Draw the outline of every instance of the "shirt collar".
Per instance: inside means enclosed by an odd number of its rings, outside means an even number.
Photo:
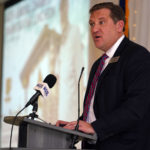
[[[117,49],[125,36],[126,35],[122,35],[116,42],[106,53],[109,58],[112,58]]]

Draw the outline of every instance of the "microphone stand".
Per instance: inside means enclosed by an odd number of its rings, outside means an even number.
[[[38,101],[36,101],[31,105],[33,106],[32,113],[31,113],[26,117],[29,118],[31,117],[32,121],[33,120],[36,118],[43,122],[47,124],[51,124],[47,122],[40,118],[39,117],[37,114],[38,106]]]
[[[36,101],[33,105],[32,113],[29,114],[27,118],[30,118],[30,116],[33,121],[34,119],[39,117],[38,116],[37,113],[36,115],[38,108],[38,102]]]
[[[74,130],[77,131],[78,131],[79,126],[79,122],[80,118],[79,120],[80,114],[80,81],[82,74],[84,70],[84,67],[82,67],[82,68],[79,79],[78,84],[78,116],[77,123]],[[70,147],[73,149],[75,149],[77,148],[73,145],[76,143],[77,143],[78,136],[73,136],[72,142]]]

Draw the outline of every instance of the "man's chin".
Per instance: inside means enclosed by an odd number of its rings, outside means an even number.
[[[95,47],[99,49],[102,49],[102,45],[98,44],[95,43]]]
[[[107,49],[106,51],[104,47],[99,45],[95,45],[96,48],[105,52],[107,51]]]

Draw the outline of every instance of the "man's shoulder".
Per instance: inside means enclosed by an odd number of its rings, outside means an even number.
[[[142,55],[140,56],[145,55],[146,55],[150,57],[150,52],[147,50],[149,49],[147,49],[143,46],[135,42],[130,40],[127,38],[125,38],[126,46],[125,47],[126,51],[125,49],[124,54],[127,54],[131,56],[131,57],[137,55]]]
[[[146,51],[144,50],[148,51],[145,46],[144,46],[140,44],[130,40],[131,39],[126,38],[126,43],[127,41],[128,48],[132,48],[134,51],[136,49],[143,50]]]

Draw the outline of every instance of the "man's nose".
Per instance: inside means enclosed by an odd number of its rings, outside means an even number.
[[[94,33],[99,31],[100,30],[100,26],[97,24],[95,24],[92,28],[92,32]]]

